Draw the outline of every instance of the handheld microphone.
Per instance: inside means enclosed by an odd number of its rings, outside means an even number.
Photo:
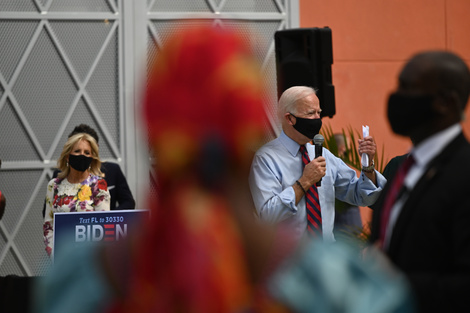
[[[322,135],[318,134],[314,136],[313,140],[315,147],[315,158],[322,156],[322,146],[324,141],[324,137]],[[317,187],[321,186],[321,178],[316,184]]]

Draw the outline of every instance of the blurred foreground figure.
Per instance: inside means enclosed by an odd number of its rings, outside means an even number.
[[[155,153],[158,194],[157,199],[150,199],[149,207],[152,211],[151,219],[145,228],[144,234],[138,239],[129,282],[123,291],[127,296],[117,303],[114,312],[242,312],[252,306],[252,286],[247,259],[246,243],[243,239],[245,222],[239,213],[251,218],[252,210],[247,185],[248,173],[254,147],[260,144],[263,137],[264,118],[262,81],[248,46],[237,33],[219,28],[200,27],[173,36],[158,56],[150,72],[144,106],[151,150]]]
[[[291,262],[287,262],[285,266],[276,272],[269,285],[271,294],[279,301],[283,303],[293,312],[301,313],[415,313],[415,305],[405,277],[392,266],[390,266],[389,261],[375,246],[368,247],[367,253],[361,253],[359,244],[345,239],[334,243],[327,243],[317,240],[307,242]]]

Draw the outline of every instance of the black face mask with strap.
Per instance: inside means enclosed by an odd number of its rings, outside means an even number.
[[[311,119],[296,117],[293,113],[289,113],[296,118],[296,122],[293,126],[298,132],[304,135],[310,139],[313,139],[314,136],[318,134],[322,126],[322,121],[320,118],[316,119]]]
[[[85,156],[86,155],[74,155],[70,154],[69,157],[69,163],[72,168],[80,172],[83,172],[87,170],[90,166],[93,159],[93,158]]]

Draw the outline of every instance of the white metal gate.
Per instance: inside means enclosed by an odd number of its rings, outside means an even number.
[[[50,263],[45,253],[42,237],[42,208],[47,184],[67,136],[76,124],[85,123],[96,129],[100,137],[100,155],[102,159],[119,163],[124,171],[139,208],[145,203],[145,194],[152,191],[149,182],[149,160],[145,141],[139,128],[139,103],[148,60],[157,53],[171,31],[191,22],[191,18],[205,19],[209,23],[243,27],[252,30],[260,36],[252,39],[251,31],[248,35],[257,49],[256,53],[269,79],[270,92],[267,103],[275,103],[276,97],[275,61],[273,36],[275,31],[298,26],[298,0],[42,0],[0,0],[0,158],[2,162],[0,173],[0,189],[7,198],[6,212],[0,223],[0,275],[16,274],[22,276],[43,275]],[[277,132],[274,107],[267,105],[266,110],[272,124],[266,126]]]

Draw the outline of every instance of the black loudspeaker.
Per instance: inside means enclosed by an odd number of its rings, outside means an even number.
[[[280,97],[283,91],[293,86],[308,86],[316,89],[322,111],[321,117],[327,116],[331,117],[336,114],[334,87],[332,80],[331,65],[333,64],[332,43],[332,34],[331,29],[327,27],[321,28],[303,28],[282,30],[275,33],[275,45],[278,97]]]

